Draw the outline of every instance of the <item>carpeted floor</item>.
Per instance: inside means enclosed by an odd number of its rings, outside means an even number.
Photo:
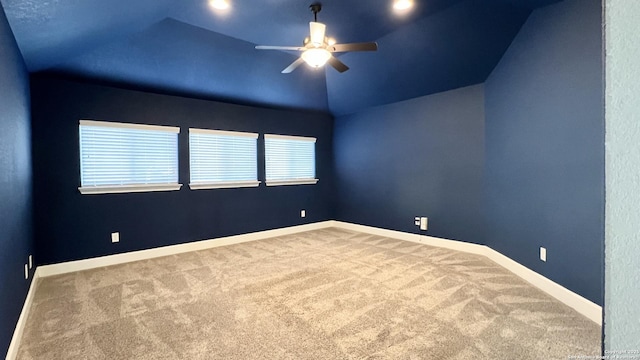
[[[315,231],[41,279],[37,289],[18,355],[19,359],[433,359],[567,359],[569,355],[600,355],[601,330],[599,326],[484,257],[387,238],[331,228]]]

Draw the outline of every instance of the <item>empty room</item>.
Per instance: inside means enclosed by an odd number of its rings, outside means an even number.
[[[368,1],[116,0],[0,0],[0,355],[12,359],[640,359],[640,309],[636,304],[640,263],[636,218],[640,216],[640,128],[639,3],[633,0],[385,0]]]

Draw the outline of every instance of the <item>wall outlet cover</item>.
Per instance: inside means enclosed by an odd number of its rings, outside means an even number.
[[[306,210],[301,210],[300,214],[301,218],[305,218],[306,216]]]
[[[119,232],[115,232],[111,234],[111,239],[112,243],[118,243],[119,241]]]
[[[426,217],[421,217],[420,220],[420,229],[424,231],[428,230],[428,218]]]

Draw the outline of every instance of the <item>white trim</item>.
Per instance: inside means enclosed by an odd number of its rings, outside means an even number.
[[[26,298],[10,343],[5,360],[12,360],[17,358],[18,352],[24,331],[25,326],[32,306],[33,300],[37,287],[37,283],[40,276],[40,273],[36,267]]]
[[[348,230],[370,234],[393,238],[402,240],[415,242],[419,242],[420,235],[414,234],[398,231],[368,226],[350,223],[339,221],[334,221],[333,225],[336,227]]]
[[[189,184],[190,189],[193,190],[212,189],[235,188],[258,187],[261,182],[259,181],[233,181],[229,182],[225,182],[205,183],[193,183]]]
[[[267,180],[266,182],[266,186],[274,186],[295,185],[315,184],[320,180],[316,179],[295,179],[293,180]]]
[[[264,138],[267,139],[269,138],[273,139],[292,140],[300,141],[304,141],[316,143],[316,138],[314,137],[293,136],[289,135],[288,135],[264,134]]]
[[[156,248],[100,257],[42,266],[38,267],[41,277],[47,277],[62,274],[137,261],[201,250],[223,246],[236,244],[292,234],[331,227],[331,221],[326,221],[282,228],[238,235],[218,238]]]
[[[180,127],[140,124],[128,123],[110,122],[106,121],[84,120],[80,120],[79,123],[80,126],[112,127],[115,128],[125,128],[143,130],[161,131],[165,132],[176,133],[180,133]]]
[[[122,193],[148,192],[161,191],[176,191],[181,189],[182,184],[143,184],[141,185],[125,185],[103,186],[95,186],[77,187],[81,194],[99,194]]]
[[[494,262],[512,272],[521,278],[563,303],[567,305],[599,325],[602,326],[602,307],[562,286],[534,271],[524,266],[504,255],[488,247],[487,248],[487,257]]]
[[[565,304],[599,325],[602,325],[602,307],[581,296],[486,246],[454,240],[450,240],[427,236],[331,220],[327,221],[258,232],[157,248],[64,263],[42,266],[38,267],[33,282],[39,277],[44,277],[136,261],[223,246],[320,229],[334,227],[434,246],[485,256],[491,260]],[[27,299],[30,305],[30,295]]]
[[[334,226],[341,228],[354,231],[376,235],[398,239],[432,246],[445,248],[470,253],[482,255],[486,255],[486,246],[458,241],[445,239],[398,231],[344,222],[336,221]]]
[[[259,134],[255,133],[245,132],[233,131],[217,130],[211,129],[189,128],[189,134],[198,134],[217,135],[221,136],[240,137],[247,137],[255,139],[258,139]]]
[[[488,258],[561,302],[575,310],[600,326],[602,325],[602,307],[543,276],[485,245],[481,245],[459,241],[438,238],[367,226],[336,221],[333,226],[345,229],[403,240],[475,254],[486,256]]]

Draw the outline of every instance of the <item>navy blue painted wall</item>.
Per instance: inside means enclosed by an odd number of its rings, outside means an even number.
[[[604,128],[601,47],[601,2],[597,0],[570,0],[534,11],[499,64],[486,83],[486,184],[487,244],[509,257],[597,303],[602,304],[603,291],[602,286],[604,227]],[[541,245],[548,249],[548,262],[540,262],[538,253]]]
[[[331,202],[327,201],[332,195],[332,137],[333,117],[322,113],[267,109],[127,90],[39,75],[31,78],[32,97],[34,178],[40,179],[34,185],[36,242],[40,264],[47,264],[251,232],[333,219]],[[185,185],[180,191],[125,194],[81,195],[77,189],[79,181],[78,123],[79,119],[87,119],[180,126],[179,144],[180,182]],[[259,188],[224,189],[191,191],[188,186],[188,127],[309,136],[317,137],[317,175],[320,180],[317,185],[266,187],[263,182]],[[264,180],[263,136],[259,138],[259,179]],[[110,232],[120,231],[120,244],[110,244]],[[300,209],[308,211],[305,219],[300,218]]]
[[[24,266],[33,250],[32,233],[32,181],[30,139],[29,81],[25,65],[5,16],[4,11],[0,5],[0,357],[5,357],[31,281],[24,279]]]
[[[336,118],[334,134],[336,185],[339,192],[336,214],[338,220],[415,233],[419,232],[412,222],[413,216],[422,215],[430,217],[428,235],[485,244],[598,304],[602,304],[602,287],[604,224],[604,130],[601,46],[601,3],[597,0],[570,0],[537,10],[530,17],[484,86],[475,86],[383,106]],[[539,246],[548,248],[548,261],[544,263],[539,260]]]
[[[334,145],[336,181],[339,192],[336,214],[338,220],[402,231],[418,233],[418,228],[413,223],[414,216],[428,216],[430,220],[428,235],[472,242],[482,242],[482,222],[480,218],[484,156],[484,92],[482,84],[373,108],[355,114],[335,118]]]

